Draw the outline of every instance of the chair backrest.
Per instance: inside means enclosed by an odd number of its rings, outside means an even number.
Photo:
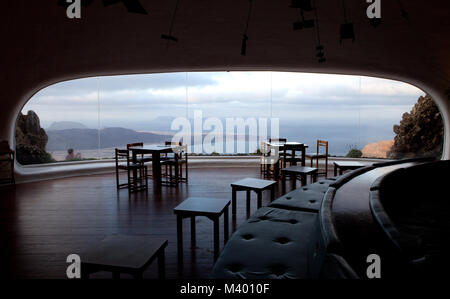
[[[187,159],[187,148],[184,147],[176,154],[178,154],[177,158],[180,159],[182,159],[182,156],[185,155]],[[165,145],[168,146],[178,146],[182,147],[183,145],[181,141],[179,142],[165,141]],[[175,156],[176,155],[175,153],[171,153]]]
[[[328,141],[321,140],[317,140],[317,154],[321,153],[320,152],[320,148],[322,147],[325,148],[325,153],[328,157]]]
[[[303,144],[285,144],[283,148],[284,148],[283,157],[285,160],[289,162],[290,160],[294,161],[296,158],[296,152],[300,152],[305,151],[305,145]]]
[[[130,147],[141,146],[145,145],[143,143],[143,142],[137,142],[139,143],[135,143],[127,144],[127,149],[132,148]]]
[[[269,138],[269,143],[281,143],[283,144],[287,142],[287,138]]]
[[[116,166],[118,165],[119,161],[120,160],[124,160],[125,158],[128,166],[129,166],[131,160],[130,157],[130,150],[128,149],[120,149],[116,148],[115,151],[115,158]]]

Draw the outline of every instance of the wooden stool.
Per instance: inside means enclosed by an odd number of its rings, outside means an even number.
[[[286,192],[286,177],[289,176],[292,178],[292,188],[296,190],[296,180],[299,175],[301,179],[301,184],[302,186],[306,185],[307,181],[307,175],[311,175],[312,177],[313,182],[317,182],[317,175],[318,169],[316,168],[301,166],[291,166],[286,168],[282,169],[282,193],[285,194]]]
[[[231,184],[232,190],[232,213],[234,218],[236,214],[236,203],[237,191],[247,191],[247,215],[250,211],[250,196],[251,198],[250,192],[254,190],[257,194],[257,207],[261,209],[262,203],[262,192],[265,190],[271,190],[271,201],[275,200],[274,199],[275,193],[275,187],[276,181],[265,180],[259,179],[250,178],[246,178],[239,181],[235,182]]]
[[[121,273],[131,274],[136,279],[142,279],[142,274],[155,259],[158,258],[158,278],[165,279],[165,249],[168,243],[166,239],[153,238],[146,236],[109,236],[97,244],[95,248],[90,249],[80,255],[81,261],[81,277],[87,279],[91,273],[102,271],[108,271],[113,273],[113,278],[118,279]]]
[[[181,268],[183,265],[183,227],[182,222],[183,218],[191,218],[191,242],[192,247],[195,247],[196,238],[195,233],[195,216],[205,216],[213,221],[214,225],[214,261],[216,261],[219,255],[219,219],[222,214],[224,215],[224,243],[228,242],[228,231],[229,227],[228,220],[228,208],[230,204],[230,199],[202,198],[188,198],[175,208],[174,209],[174,213],[177,217],[177,235],[178,257],[178,263]]]
[[[364,164],[354,161],[335,161],[334,164],[334,176],[337,176],[338,174],[338,169],[339,171],[339,175],[342,175],[344,171],[349,170],[354,170],[359,168],[364,167]]]

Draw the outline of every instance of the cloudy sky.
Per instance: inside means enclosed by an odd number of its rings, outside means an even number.
[[[332,125],[363,123],[361,124],[392,127],[393,123],[398,123],[403,113],[409,111],[423,92],[408,84],[387,80],[355,76],[269,72],[203,72],[201,73],[178,73],[120,76],[82,79],[57,84],[40,91],[28,102],[23,111],[33,110],[38,113],[43,127],[47,127],[54,121],[75,121],[80,122],[91,128],[97,128],[100,120],[100,127],[120,126],[140,130],[153,130],[147,123],[159,117],[193,116],[193,110],[200,109],[205,117],[279,117],[282,125],[284,121],[296,121],[300,123],[320,123]]]

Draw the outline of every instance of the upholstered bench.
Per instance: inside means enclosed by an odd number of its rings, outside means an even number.
[[[244,224],[235,232],[225,247],[214,267],[212,277],[217,278],[229,279],[238,278],[257,279],[294,278],[308,278],[308,253],[313,231],[317,220],[317,213],[303,212],[264,207],[260,209]]]
[[[308,211],[317,212],[320,208],[324,194],[325,194],[330,184],[334,183],[336,180],[336,178],[330,178],[296,189],[282,196],[268,205],[270,207],[286,209],[302,211]]]

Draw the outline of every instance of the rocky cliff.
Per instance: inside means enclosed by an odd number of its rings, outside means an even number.
[[[424,97],[420,97],[412,109],[410,113],[404,113],[399,125],[394,125],[393,130],[396,135],[394,139],[394,144],[391,149],[387,154],[388,158],[397,159],[426,156],[441,157],[443,145],[443,138],[444,128],[442,118],[437,106],[433,101],[429,95]]]
[[[362,157],[369,158],[387,158],[387,154],[391,149],[394,143],[394,140],[382,140],[382,141],[371,143],[366,145],[362,150]]]
[[[52,162],[51,155],[46,152],[45,149],[48,141],[48,137],[44,129],[40,125],[40,120],[36,113],[30,110],[27,115],[19,114],[16,126],[16,150],[17,160],[21,165],[32,164],[36,164]]]

